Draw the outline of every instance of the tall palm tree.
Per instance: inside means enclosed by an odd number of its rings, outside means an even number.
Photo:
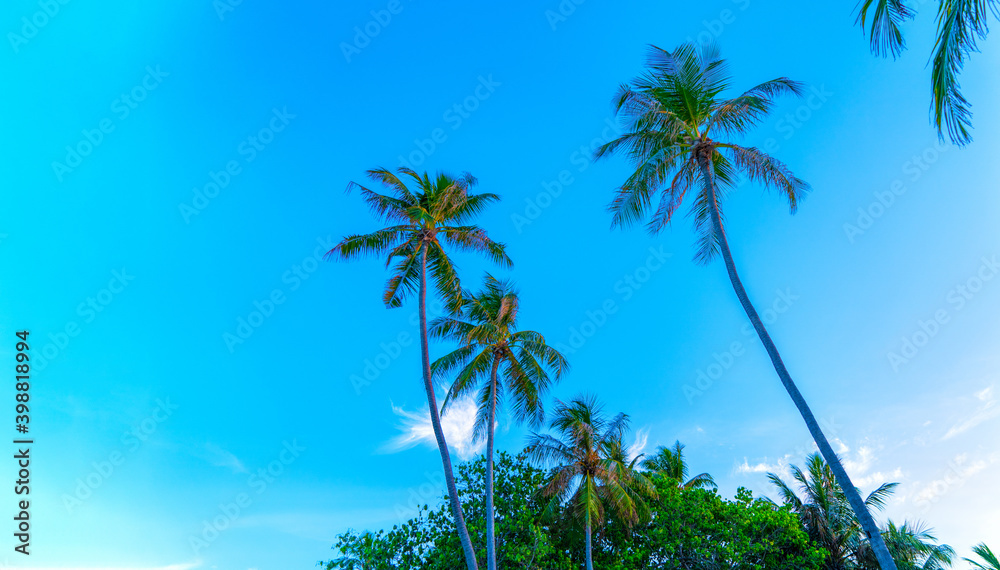
[[[939,0],[937,16],[937,37],[933,48],[931,74],[933,119],[941,139],[946,131],[952,143],[964,146],[971,141],[971,105],[961,92],[957,78],[967,57],[978,50],[977,42],[986,39],[990,12],[1000,18],[1000,3],[996,0]],[[900,26],[914,15],[913,9],[901,0],[861,0],[856,21],[863,31],[868,26],[872,51],[878,55],[897,57],[906,46]]]
[[[433,179],[426,173],[422,176],[407,168],[399,168],[396,174],[381,168],[367,171],[368,177],[388,190],[390,194],[381,194],[352,181],[347,191],[358,190],[365,202],[381,221],[390,225],[373,233],[348,236],[327,253],[328,257],[351,259],[367,255],[387,256],[386,266],[391,268],[391,276],[385,287],[382,300],[388,308],[399,307],[410,294],[417,293],[419,319],[422,374],[433,429],[442,460],[454,518],[468,568],[475,570],[478,566],[458,496],[450,455],[445,438],[432,382],[428,344],[426,305],[428,277],[450,308],[461,304],[461,284],[455,268],[444,248],[478,253],[507,268],[512,264],[502,244],[492,241],[484,230],[468,223],[488,205],[499,200],[497,194],[470,194],[468,189],[477,183],[469,173],[456,178],[439,172]],[[412,184],[408,187],[404,179]]]
[[[854,567],[854,555],[863,539],[863,531],[831,469],[817,453],[807,457],[805,472],[797,466],[792,466],[792,476],[802,494],[803,498],[787,483],[774,473],[769,473],[768,478],[778,491],[782,502],[798,514],[811,539],[824,547],[829,554],[825,564],[825,570],[845,570]],[[887,483],[882,485],[866,498],[865,504],[867,508],[882,509],[886,500],[898,484]]]
[[[636,168],[618,190],[609,208],[613,216],[613,226],[631,226],[650,213],[653,196],[659,193],[659,201],[648,222],[647,229],[654,234],[667,226],[689,190],[695,188],[693,213],[699,241],[695,260],[706,263],[721,252],[734,290],[771,359],[778,376],[797,407],[815,441],[843,487],[867,533],[874,535],[876,550],[884,570],[896,570],[878,532],[878,528],[791,377],[738,276],[725,233],[720,202],[734,187],[739,174],[786,197],[793,212],[809,186],[791,173],[784,164],[760,150],[730,142],[730,137],[739,137],[761,122],[772,110],[775,97],[784,94],[801,95],[801,85],[784,77],[764,82],[731,99],[720,97],[729,86],[727,67],[713,46],[701,52],[689,43],[669,52],[651,45],[647,73],[620,87],[615,99],[616,114],[625,123],[626,133],[597,149],[595,159],[624,152]]]
[[[551,499],[546,512],[555,514],[564,506],[569,515],[584,526],[586,569],[593,570],[592,537],[594,530],[603,524],[608,509],[626,521],[638,519],[644,507],[637,504],[637,495],[632,490],[645,486],[634,470],[621,469],[621,440],[628,428],[629,420],[626,414],[621,413],[609,419],[602,414],[602,409],[593,396],[583,396],[566,403],[558,402],[550,427],[558,436],[534,433],[529,438],[527,450],[532,459],[554,468],[540,492]]]
[[[528,330],[518,330],[519,302],[518,293],[511,282],[498,280],[487,273],[484,289],[474,294],[465,291],[459,315],[436,318],[431,324],[429,332],[432,337],[456,341],[461,347],[435,361],[431,368],[436,377],[458,370],[457,375],[443,403],[443,408],[477,388],[479,408],[474,434],[476,439],[486,436],[486,482],[485,503],[488,570],[496,570],[496,551],[493,501],[493,457],[496,415],[504,397],[512,404],[514,419],[537,428],[544,416],[542,398],[549,388],[550,379],[557,382],[569,367],[562,353],[547,345],[542,334]]]
[[[673,447],[658,446],[656,453],[642,461],[642,466],[648,470],[658,472],[677,481],[680,486],[687,489],[698,488],[718,488],[710,473],[701,473],[688,479],[688,467],[683,455],[684,445],[677,440]]]
[[[997,557],[985,543],[981,543],[973,547],[973,552],[983,560],[981,562],[967,558],[963,558],[976,568],[980,570],[1000,570],[1000,561]]]

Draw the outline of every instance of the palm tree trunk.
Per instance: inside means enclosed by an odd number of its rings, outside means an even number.
[[[585,548],[586,570],[593,570],[592,551],[592,529],[590,515],[588,510],[585,528],[586,539]]]
[[[804,420],[822,455],[830,467],[870,541],[882,570],[897,570],[894,562],[875,522],[861,497],[829,443],[805,400],[791,378],[775,346],[758,314],[750,301],[737,273],[722,223],[717,200],[714,179],[714,171],[709,156],[703,150],[698,159],[710,194],[709,198],[712,223],[717,234],[720,247],[731,283],[745,311],[765,348],[782,383]],[[707,152],[713,152],[710,147]]]
[[[466,562],[469,570],[478,570],[478,564],[464,517],[458,493],[449,452],[441,424],[440,414],[435,395],[431,376],[428,340],[426,308],[427,270],[427,248],[424,244],[421,251],[421,270],[419,286],[419,316],[422,368],[425,391],[428,400],[432,426],[442,459],[447,488],[450,499],[456,526],[463,549]]]
[[[496,554],[494,508],[494,455],[495,419],[497,399],[496,389],[497,383],[497,372],[500,360],[495,355],[491,373],[491,393],[488,416],[486,459],[486,492],[485,503],[487,554],[487,560],[488,570],[496,570]]]

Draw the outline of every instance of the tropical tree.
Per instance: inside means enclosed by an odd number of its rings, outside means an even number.
[[[473,570],[478,567],[458,496],[450,455],[442,428],[430,369],[426,309],[427,290],[430,281],[450,308],[461,305],[461,286],[457,272],[444,248],[478,253],[503,266],[512,265],[503,245],[491,240],[484,230],[468,223],[488,205],[500,199],[492,193],[470,194],[469,189],[476,184],[476,179],[468,173],[456,178],[442,172],[431,178],[428,174],[420,175],[408,168],[399,168],[396,174],[381,168],[367,171],[368,177],[388,190],[390,194],[381,194],[354,182],[349,184],[347,191],[357,190],[367,205],[381,221],[390,225],[369,234],[349,235],[327,253],[327,257],[351,259],[367,255],[386,256],[386,266],[391,268],[391,276],[384,289],[383,301],[388,308],[399,307],[408,296],[417,293],[419,319],[422,374],[433,429],[443,464],[449,496],[468,568]]]
[[[831,469],[817,453],[807,457],[805,472],[797,466],[792,466],[792,477],[802,494],[801,498],[795,489],[774,473],[769,473],[768,478],[777,490],[782,503],[797,513],[811,539],[825,548],[829,554],[824,566],[825,570],[844,570],[854,567],[855,554],[864,537],[864,532],[850,506],[842,487],[838,484]],[[898,483],[884,483],[864,500],[866,507],[881,510]]]
[[[1000,570],[1000,561],[997,557],[985,543],[981,543],[973,547],[973,552],[983,560],[981,562],[967,558],[963,558],[976,568],[980,570]]]
[[[633,490],[643,486],[643,480],[637,477],[635,470],[621,469],[621,440],[629,425],[629,418],[623,412],[609,419],[604,416],[601,407],[593,396],[583,396],[566,403],[558,402],[550,427],[558,436],[534,433],[530,436],[527,451],[530,457],[542,464],[552,466],[552,472],[541,489],[542,495],[549,498],[547,513],[555,513],[564,508],[571,518],[584,526],[586,570],[593,570],[593,531],[602,525],[609,510],[624,520],[637,520],[642,509]]]
[[[323,566],[325,570],[380,570],[378,561],[379,553],[378,537],[370,531],[366,531],[359,534],[349,530],[343,537],[339,545],[341,556],[327,562],[320,562],[319,565]]]
[[[465,291],[459,315],[439,317],[431,323],[429,332],[432,337],[454,341],[461,345],[456,350],[436,360],[431,367],[435,376],[442,376],[457,370],[457,375],[443,403],[444,410],[457,399],[462,398],[478,388],[479,410],[473,436],[477,439],[486,436],[486,487],[485,492],[486,514],[487,565],[489,570],[496,570],[496,547],[494,517],[493,461],[496,414],[504,398],[512,404],[514,420],[538,427],[544,417],[542,399],[552,381],[558,381],[568,368],[568,363],[562,354],[548,345],[540,333],[528,330],[518,330],[519,302],[518,292],[510,281],[500,281],[487,273],[483,290],[474,294]]]
[[[1000,3],[996,0],[939,0],[937,16],[937,36],[932,51],[931,79],[933,120],[942,140],[946,131],[952,143],[965,145],[971,142],[971,105],[961,92],[957,78],[970,54],[978,51],[977,42],[986,39],[990,12],[1000,18]],[[871,50],[882,57],[891,56],[896,59],[906,47],[900,26],[914,15],[914,10],[901,0],[862,0],[859,5],[856,23],[864,30],[868,28]]]
[[[898,568],[909,570],[942,570],[951,566],[955,553],[951,547],[944,544],[936,544],[936,538],[931,530],[918,523],[914,524],[907,522],[898,527],[891,519],[882,530],[882,535],[895,561]],[[878,565],[867,540],[859,543],[855,556],[859,570],[878,570]]]
[[[683,456],[684,445],[677,440],[673,447],[659,446],[655,454],[643,460],[642,465],[645,469],[662,474],[669,478],[676,480],[681,487],[689,489],[694,488],[718,488],[710,473],[701,473],[688,479],[688,467]]]
[[[693,212],[698,239],[696,261],[707,263],[721,252],[733,288],[763,344],[780,379],[798,409],[822,453],[846,491],[851,504],[867,532],[874,536],[876,552],[884,570],[895,570],[892,560],[867,509],[787,370],[760,317],[750,301],[738,275],[724,229],[721,202],[734,187],[740,174],[787,198],[793,213],[809,187],[782,163],[758,149],[733,143],[729,138],[742,136],[768,116],[778,95],[802,95],[801,83],[782,78],[766,81],[733,98],[722,98],[730,83],[726,65],[713,46],[702,51],[686,43],[672,52],[651,46],[647,73],[620,87],[615,99],[615,109],[627,132],[596,150],[597,160],[618,153],[625,154],[636,169],[617,191],[610,207],[613,226],[630,226],[649,215],[646,227],[653,234],[665,229],[691,188],[695,191]],[[660,196],[656,208],[651,207],[655,193]]]

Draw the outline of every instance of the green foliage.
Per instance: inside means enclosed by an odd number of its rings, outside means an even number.
[[[600,549],[595,553],[595,567],[619,570],[634,569],[695,570],[725,568],[784,570],[807,570],[820,568],[826,553],[810,541],[794,513],[785,508],[778,508],[768,501],[753,498],[750,492],[741,488],[733,501],[723,499],[713,490],[679,487],[676,479],[657,474],[654,479],[659,497],[650,503],[652,519],[629,533],[611,523],[608,530],[599,542]]]
[[[624,519],[616,512],[608,512],[606,524],[594,540],[594,566],[603,570],[690,569],[819,570],[826,554],[810,540],[793,512],[740,490],[735,500],[724,499],[713,490],[680,488],[675,479],[661,475],[652,476],[658,496],[647,500],[648,518],[638,522]],[[583,529],[560,508],[546,517],[547,501],[537,492],[546,482],[548,473],[531,465],[524,454],[514,457],[502,452],[497,455],[495,479],[498,568],[516,570],[569,570],[579,568],[584,560]],[[360,533],[349,531],[340,536],[335,546],[340,557],[319,564],[327,570],[452,570],[463,566],[462,551],[446,501],[435,508],[424,506],[415,517],[387,531]],[[485,557],[484,516],[485,462],[483,458],[460,466],[460,495],[478,557]]]
[[[966,558],[964,560],[972,564],[974,568],[981,570],[1000,570],[1000,561],[997,557],[985,543],[981,543],[973,547],[973,551],[982,561],[982,562]]]
[[[464,557],[446,499],[436,508],[424,506],[415,517],[387,531],[368,533],[347,532],[339,536],[334,547],[342,556],[320,564],[327,570],[453,570],[464,566]],[[522,570],[569,570],[573,567],[567,555],[555,547],[550,529],[542,520],[543,504],[536,499],[536,491],[543,482],[545,473],[531,466],[522,455],[515,457],[501,451],[497,456],[495,472],[497,558],[499,567]],[[483,499],[485,491],[485,458],[459,466],[459,494],[478,558],[485,558],[485,512]],[[363,560],[365,565],[350,565],[354,559]],[[364,537],[369,533],[373,539],[370,546]]]
[[[978,50],[978,42],[987,39],[989,15],[1000,16],[1000,3],[995,0],[939,0],[937,15],[937,33],[931,56],[931,73],[933,121],[942,140],[946,132],[952,144],[965,145],[971,142],[972,115],[971,105],[961,92],[958,77],[968,57]],[[906,45],[900,26],[915,14],[914,10],[901,0],[861,0],[856,21],[863,31],[868,28],[870,36],[871,50],[878,55],[898,57]]]
[[[824,548],[828,554],[823,570],[881,570],[871,543],[866,536],[844,493],[829,467],[818,454],[808,456],[805,470],[792,465],[792,475],[798,486],[799,493],[775,474],[769,473],[769,478],[778,491],[786,508],[797,514],[803,527],[814,542]],[[951,565],[955,552],[948,545],[936,544],[936,538],[930,530],[917,523],[905,522],[900,526],[889,520],[880,533],[898,570],[940,570]],[[867,497],[865,503],[869,510],[881,510],[898,483],[884,483]]]

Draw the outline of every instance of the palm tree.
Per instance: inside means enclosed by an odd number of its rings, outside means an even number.
[[[943,570],[950,567],[955,554],[950,546],[942,544],[935,544],[936,538],[931,530],[919,524],[911,524],[907,522],[898,527],[893,521],[889,521],[882,531],[882,535],[898,567],[907,570]],[[854,554],[858,570],[878,570],[878,564],[871,550],[869,542],[863,541]]]
[[[451,308],[461,304],[461,289],[459,277],[444,247],[483,254],[496,263],[508,267],[512,264],[502,244],[492,241],[483,229],[468,223],[488,205],[500,199],[495,193],[469,194],[468,189],[477,183],[469,173],[456,178],[446,174],[438,174],[432,179],[426,173],[422,176],[407,168],[398,168],[398,175],[380,168],[367,171],[367,176],[388,190],[391,194],[380,194],[352,181],[346,191],[358,190],[366,203],[381,221],[391,225],[369,234],[347,236],[327,253],[327,257],[350,259],[367,255],[387,256],[386,266],[391,268],[392,275],[385,287],[382,301],[390,308],[401,306],[406,297],[416,292],[418,299],[422,373],[433,429],[442,460],[454,518],[468,568],[474,570],[478,567],[459,499],[449,452],[442,428],[430,370],[426,310],[428,272],[438,292]],[[413,189],[406,186],[401,177],[412,183]]]
[[[443,403],[443,409],[478,387],[479,410],[474,435],[477,440],[486,434],[486,482],[485,503],[488,570],[496,570],[496,553],[493,499],[493,456],[496,415],[504,395],[512,404],[515,419],[537,428],[544,416],[541,399],[549,387],[550,379],[557,381],[569,367],[562,353],[547,345],[542,334],[528,330],[518,330],[519,302],[518,293],[511,282],[498,280],[487,273],[484,289],[476,294],[465,292],[459,315],[442,317],[432,321],[429,332],[432,337],[456,341],[461,347],[435,361],[431,368],[436,377],[458,369],[457,375]]]
[[[695,260],[706,263],[721,252],[736,294],[769,355],[779,378],[797,407],[815,441],[840,482],[867,533],[874,535],[876,551],[884,570],[896,570],[878,532],[878,528],[791,377],[738,276],[725,233],[720,202],[735,185],[739,173],[787,198],[793,213],[809,185],[793,175],[783,163],[757,149],[727,142],[730,137],[744,135],[771,112],[775,97],[784,94],[801,95],[801,85],[784,77],[767,81],[730,100],[719,97],[729,86],[727,67],[713,47],[700,52],[692,44],[684,44],[671,53],[651,45],[647,73],[622,86],[615,98],[616,114],[625,121],[626,133],[597,149],[595,159],[624,151],[636,169],[618,190],[609,208],[613,216],[613,226],[633,225],[648,214],[654,194],[659,193],[659,201],[646,226],[654,234],[667,226],[689,190],[697,186],[693,210],[699,241]],[[717,133],[727,140],[713,138]]]
[[[807,457],[805,472],[797,466],[792,466],[792,476],[805,498],[800,498],[796,491],[776,474],[770,472],[767,477],[777,489],[782,502],[798,514],[811,539],[824,547],[829,554],[824,570],[845,570],[853,567],[854,555],[863,536],[863,531],[831,469],[817,453]],[[898,483],[888,483],[880,486],[864,500],[867,508],[883,509],[886,500]]]
[[[593,396],[583,396],[566,403],[558,402],[550,427],[560,436],[534,433],[530,436],[527,451],[533,459],[545,465],[552,465],[553,469],[541,491],[543,496],[550,498],[546,513],[557,513],[564,504],[568,515],[584,525],[586,569],[593,570],[592,547],[593,530],[602,526],[608,509],[626,521],[639,519],[644,508],[637,503],[637,495],[633,490],[646,487],[646,492],[652,492],[651,485],[647,487],[634,470],[622,469],[621,440],[628,427],[629,417],[622,412],[610,419],[603,417],[601,407]]]
[[[982,559],[982,563],[965,557],[964,560],[970,563],[976,568],[980,570],[1000,570],[1000,561],[997,557],[985,543],[981,543],[973,547],[973,552]]]
[[[685,446],[677,440],[672,448],[659,446],[655,455],[649,457],[642,461],[642,465],[645,469],[657,472],[678,481],[679,486],[686,489],[699,488],[718,488],[710,473],[701,473],[688,479],[688,467],[683,457],[683,450]]]
[[[966,58],[973,52],[978,51],[977,42],[985,39],[988,32],[989,11],[1000,18],[1000,4],[995,0],[940,0],[937,16],[937,37],[933,49],[931,74],[933,119],[941,139],[946,131],[952,143],[964,146],[971,141],[971,105],[961,92],[958,79]],[[869,28],[871,51],[883,57],[891,55],[895,59],[905,48],[905,42],[900,28],[901,24],[913,16],[914,11],[901,0],[863,0],[859,5],[856,22],[862,29]]]

